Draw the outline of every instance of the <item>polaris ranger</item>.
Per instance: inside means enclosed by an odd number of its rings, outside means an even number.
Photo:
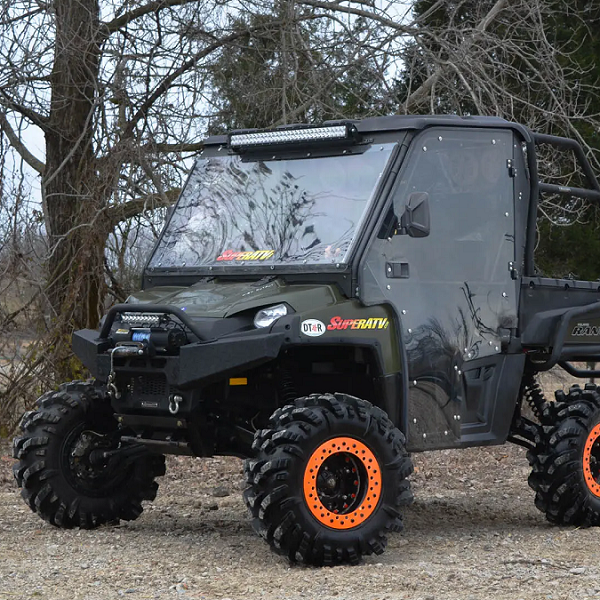
[[[593,385],[576,386],[547,403],[536,381],[535,374],[558,365],[576,377],[600,376],[600,371],[579,368],[575,363],[600,360],[600,283],[543,278],[533,268],[539,195],[558,194],[599,202],[600,187],[578,142],[538,133],[496,117],[390,117],[235,132],[209,138],[145,267],[141,291],[108,311],[99,331],[81,330],[73,335],[73,351],[92,374],[94,381],[66,383],[40,397],[37,409],[23,415],[21,436],[14,440],[15,477],[30,508],[55,526],[90,528],[119,519],[136,519],[157,491],[156,477],[165,473],[164,454],[244,456],[247,488],[243,494],[255,529],[275,551],[296,561],[317,565],[357,563],[362,555],[383,552],[388,532],[401,529],[401,508],[412,500],[408,479],[412,469],[409,452],[515,442],[528,448],[537,506],[552,523],[600,525],[600,394]],[[573,154],[582,170],[584,185],[573,189],[539,181],[536,148],[543,143]],[[524,402],[532,406],[535,420],[521,416]]]

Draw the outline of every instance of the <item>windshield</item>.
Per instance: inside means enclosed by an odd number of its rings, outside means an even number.
[[[380,177],[395,145],[389,143],[373,146],[361,154],[287,160],[276,160],[245,162],[238,156],[213,157],[199,160],[193,170],[149,264],[150,267],[188,267],[201,266],[345,263],[348,258],[354,236],[361,224]]]

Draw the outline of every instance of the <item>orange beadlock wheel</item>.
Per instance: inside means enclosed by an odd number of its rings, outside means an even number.
[[[312,515],[322,524],[333,529],[346,530],[362,525],[374,512],[381,497],[381,468],[373,452],[363,443],[351,437],[335,437],[321,444],[311,455],[304,472],[304,499]]]
[[[583,472],[585,481],[591,493],[600,498],[600,422],[592,429],[587,438],[584,446],[583,455]]]

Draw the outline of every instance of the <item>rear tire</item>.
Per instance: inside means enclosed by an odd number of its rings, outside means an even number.
[[[90,458],[95,450],[108,451],[117,449],[119,444],[117,426],[108,398],[101,387],[88,382],[74,382],[60,385],[59,391],[45,393],[38,401],[38,410],[26,413],[21,420],[22,435],[13,441],[13,457],[19,460],[12,469],[25,501],[31,509],[53,525],[65,528],[78,527],[90,529],[107,522],[136,519],[142,512],[142,500],[154,500],[159,486],[153,479],[166,473],[164,456],[144,455],[125,465],[111,462],[100,463]]]
[[[530,487],[536,492],[535,505],[554,524],[600,526],[600,396],[595,385],[587,384],[583,390],[577,385],[571,387],[568,394],[558,391],[555,411],[555,423],[551,428],[545,427],[543,438],[536,448],[528,452],[528,458],[533,470],[528,480]]]
[[[257,451],[257,458],[246,461],[245,470],[249,486],[243,494],[252,519],[252,526],[268,543],[275,552],[286,556],[291,560],[319,566],[359,562],[362,555],[381,554],[387,543],[386,533],[402,529],[400,508],[411,503],[413,498],[407,478],[414,469],[405,449],[404,437],[383,411],[367,402],[351,396],[337,393],[304,397],[276,411],[270,419],[271,428],[256,432],[253,448]]]

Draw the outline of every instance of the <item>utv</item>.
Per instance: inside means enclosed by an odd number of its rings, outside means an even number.
[[[497,117],[391,117],[236,132],[208,139],[145,267],[141,291],[108,311],[99,330],[76,331],[72,348],[95,380],[65,384],[39,398],[37,410],[24,414],[21,436],[14,440],[15,477],[30,508],[55,526],[90,528],[119,519],[135,519],[157,491],[156,477],[165,473],[164,454],[244,456],[247,484],[244,496],[255,529],[275,551],[293,560],[320,566],[358,562],[362,555],[383,552],[389,532],[401,529],[401,508],[413,500],[407,479],[413,469],[408,452],[515,442],[528,448],[537,506],[552,523],[600,525],[600,392],[591,384],[556,393],[556,402],[546,402],[535,376],[557,365],[576,377],[600,376],[600,372],[574,363],[600,361],[600,282],[543,278],[533,268],[539,195],[558,194],[599,202],[600,187],[578,142],[537,133]],[[538,181],[537,148],[540,144],[573,154],[582,171],[582,187],[564,187]],[[522,416],[523,404],[530,405],[536,420]]]

